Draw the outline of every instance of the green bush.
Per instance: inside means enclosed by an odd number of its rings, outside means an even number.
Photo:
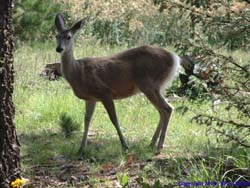
[[[100,40],[102,44],[116,45],[120,45],[123,44],[123,45],[128,42],[130,37],[131,33],[128,28],[128,24],[127,23],[123,21],[118,19],[118,20],[113,22],[106,20],[96,19],[93,23],[92,32],[91,30],[91,35],[95,37],[99,40]]]
[[[64,113],[60,115],[59,126],[60,124],[61,129],[65,136],[65,137],[69,138],[68,137],[72,136],[73,132],[75,131],[79,131],[80,129],[81,124],[80,126],[80,124],[73,120],[72,119],[72,118],[65,113]]]
[[[15,13],[14,18],[14,29],[16,38],[21,41],[44,41],[48,39],[49,38],[54,37],[54,33],[55,29],[54,24],[54,19],[57,12],[60,12],[62,5],[58,3],[55,3],[51,0],[43,0],[45,1],[37,0],[17,0],[16,3]]]

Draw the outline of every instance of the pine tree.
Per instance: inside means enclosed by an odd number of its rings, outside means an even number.
[[[20,145],[17,138],[16,131],[13,120],[15,111],[12,99],[14,77],[13,60],[13,47],[14,45],[13,40],[12,17],[14,6],[14,0],[0,0],[0,188],[7,188],[11,187],[11,182],[17,180],[15,179],[20,178],[20,159],[19,154],[20,152],[19,147]]]

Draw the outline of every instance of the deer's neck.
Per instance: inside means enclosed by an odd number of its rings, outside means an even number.
[[[65,52],[61,54],[62,71],[63,74],[66,79],[69,80],[71,76],[71,74],[74,74],[74,72],[76,65],[77,61],[75,59],[73,54],[73,50],[71,51]]]

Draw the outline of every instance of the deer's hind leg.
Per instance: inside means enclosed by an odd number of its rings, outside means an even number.
[[[147,84],[140,84],[139,88],[145,95],[149,100],[155,107],[158,111],[160,116],[160,120],[155,132],[152,138],[150,146],[155,146],[156,143],[159,137],[158,145],[157,146],[157,153],[161,153],[160,152],[163,147],[163,146],[165,139],[167,129],[169,122],[173,109],[173,108],[165,99],[161,93],[160,87],[155,86],[158,84],[148,84],[151,82],[147,82]]]
[[[161,115],[161,112],[160,114],[160,119],[154,134],[151,140],[150,145],[151,148],[154,148],[159,137],[160,133],[162,129],[162,127],[164,116]]]

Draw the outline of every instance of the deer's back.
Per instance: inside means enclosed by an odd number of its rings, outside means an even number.
[[[162,79],[164,79],[165,75],[169,73],[171,70],[174,64],[172,53],[169,52],[161,48],[154,46],[149,45],[145,45],[140,47],[128,50],[114,56],[116,57],[124,62],[128,62],[131,66],[133,71],[134,78],[135,80],[148,79],[154,81],[158,81]]]
[[[164,80],[169,72],[173,66],[173,59],[172,54],[168,52],[161,48],[156,47],[152,46],[143,46],[137,48],[131,49],[115,55],[107,57],[95,58],[87,58],[79,60],[80,72],[79,86],[78,97],[83,96],[83,94],[89,95],[96,96],[96,99],[102,97],[104,93],[109,93],[111,92],[114,99],[126,98],[140,91],[139,90],[138,85],[145,81],[150,81],[154,82],[158,84]]]

